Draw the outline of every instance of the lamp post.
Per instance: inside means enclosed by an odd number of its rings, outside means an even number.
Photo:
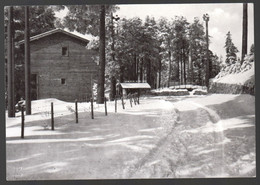
[[[114,18],[112,11],[111,13],[111,34],[112,42],[111,46],[112,54],[112,60],[115,60],[115,55],[114,50],[115,52],[114,43],[114,27],[113,20],[117,21],[121,18],[120,17],[119,18],[117,14]]]
[[[112,11],[111,14],[111,36],[112,40],[111,47],[112,54],[111,55],[113,61],[115,61],[115,52],[114,43],[115,45],[114,36],[114,29],[113,20],[118,21],[120,18],[116,15],[114,18]],[[116,91],[116,79],[114,75],[111,75],[111,79],[109,80],[111,80],[110,95],[110,99],[113,100],[115,99]]]
[[[207,89],[209,90],[209,54],[208,50],[209,52],[209,48],[208,33],[208,26],[209,16],[208,14],[204,14],[203,17],[204,22],[205,20],[206,26],[206,44],[207,48],[206,55],[207,60],[206,63],[206,79],[205,77],[206,85]]]

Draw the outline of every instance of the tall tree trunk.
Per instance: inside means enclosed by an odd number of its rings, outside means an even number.
[[[99,51],[99,74],[98,81],[97,98],[97,103],[102,104],[104,103],[104,94],[105,76],[105,5],[100,5],[100,25],[99,36],[100,40]]]
[[[171,73],[172,69],[171,60],[171,53],[172,52],[168,51],[169,62],[168,67],[169,71],[168,72],[168,81],[167,86],[169,89],[171,78]]]
[[[151,63],[150,59],[148,59],[147,64],[147,82],[151,87],[152,89],[153,87],[153,85],[151,77]]]
[[[188,48],[187,53],[187,58],[186,56],[187,60],[187,82],[188,84],[191,80],[191,76],[190,63],[191,62],[190,57],[190,51]]]
[[[13,55],[14,57],[13,49],[14,43],[13,39],[14,35],[13,24],[13,7],[11,6],[9,7],[8,8],[8,34],[7,47],[8,65],[8,104],[8,117],[15,117],[15,110],[14,93],[14,64]]]
[[[186,86],[186,59],[184,51],[184,48],[183,51],[183,68],[185,69],[183,69],[184,83]]]
[[[181,72],[180,70],[181,73],[180,84],[183,84],[183,62],[182,64],[183,60],[183,55],[181,51],[180,57],[181,55],[180,62],[181,65],[180,66]]]
[[[161,86],[161,76],[162,62],[160,58],[159,61],[159,75],[158,79],[159,77],[158,82],[158,88],[162,87]]]
[[[180,75],[179,71],[180,65],[179,66],[180,58],[179,53],[177,53],[177,64],[176,77],[178,79],[176,79],[179,83],[180,80],[180,78],[179,73]]]
[[[143,59],[141,59],[140,68],[140,82],[143,82]]]
[[[136,57],[136,68],[135,77],[135,81],[138,82],[139,69],[138,65],[139,67],[139,59],[137,55]]]
[[[152,67],[151,76],[151,80],[153,84],[153,88],[156,88],[157,86],[157,75],[155,67]]]
[[[202,82],[201,72],[201,68],[199,66],[198,71],[198,79],[199,85],[203,85]]]
[[[25,90],[26,108],[26,113],[27,115],[31,115],[31,77],[30,54],[30,37],[29,20],[29,6],[26,6],[25,9]]]
[[[134,56],[133,67],[133,71],[132,76],[133,74],[133,79],[132,79],[135,83],[136,81],[136,76],[137,72],[136,74],[136,69],[137,57],[135,53]]]
[[[119,59],[118,63],[119,61],[119,83],[123,83],[124,81],[124,69],[122,65],[122,63]],[[118,92],[120,96],[122,93],[122,88],[120,84],[118,87]]]
[[[192,47],[190,50],[190,56],[191,62],[190,66],[191,72],[191,81],[193,85],[194,79],[194,73],[193,64],[192,51]]]
[[[248,27],[248,16],[247,3],[243,3],[243,26],[242,30],[243,28],[242,41],[242,52],[241,61],[241,65],[243,64],[244,58],[247,53],[247,43]]]

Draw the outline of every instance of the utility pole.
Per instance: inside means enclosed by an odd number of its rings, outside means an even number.
[[[243,3],[243,23],[242,27],[243,31],[242,38],[242,52],[241,61],[241,65],[243,64],[244,58],[247,53],[247,42],[248,26],[248,22],[247,20],[248,16],[247,3]]]
[[[207,44],[206,59],[207,59],[206,62],[206,77],[205,82],[206,80],[206,86],[209,91],[209,48],[208,33],[208,26],[209,16],[208,14],[204,14],[203,17],[203,18],[206,23],[206,46]]]
[[[26,113],[27,115],[31,115],[31,81],[30,60],[30,38],[29,21],[29,6],[25,6],[25,91],[26,109]]]
[[[7,46],[8,64],[8,117],[15,117],[15,111],[14,92],[14,52],[14,39],[13,20],[13,7],[11,6],[9,7],[8,8],[8,35]]]

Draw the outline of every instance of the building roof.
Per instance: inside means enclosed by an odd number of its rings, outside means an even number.
[[[33,41],[38,40],[40,39],[56,33],[62,33],[74,38],[82,41],[86,43],[86,44],[89,43],[89,40],[85,38],[84,38],[72,33],[59,28],[55,29],[39,34],[31,37],[30,38],[30,42]],[[24,40],[20,41],[18,43],[20,46],[20,44],[24,44]]]
[[[120,83],[120,85],[121,85],[123,89],[149,89],[152,87],[147,83]]]

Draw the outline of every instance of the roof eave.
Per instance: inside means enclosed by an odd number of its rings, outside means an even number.
[[[57,28],[57,29],[52,30],[36,35],[32,37],[30,37],[30,42],[37,40],[38,40],[47,36],[60,32],[72,37],[73,37],[82,41],[86,43],[87,45],[89,42],[89,40],[76,35],[72,33],[66,31],[62,29]],[[18,46],[19,45],[25,44],[23,43],[26,41],[22,40],[18,42]]]

